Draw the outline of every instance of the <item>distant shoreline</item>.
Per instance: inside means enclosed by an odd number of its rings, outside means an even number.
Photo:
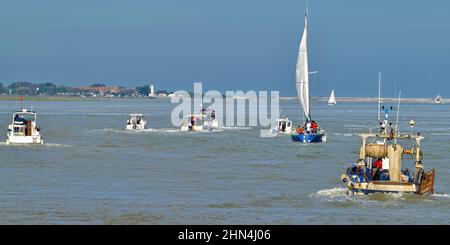
[[[340,102],[372,102],[376,103],[378,102],[378,98],[368,97],[336,97],[336,101],[339,103]],[[434,99],[432,98],[401,98],[401,102],[418,103],[435,103]],[[388,102],[389,103],[394,103],[398,102],[398,98],[381,98],[381,101],[384,103]],[[328,97],[313,97],[312,100],[321,101],[328,101]],[[297,97],[280,97],[281,100],[298,99]],[[449,103],[450,101],[450,100],[446,99],[444,99],[444,103]]]
[[[68,96],[23,96],[24,101],[85,101],[101,101],[110,100],[125,99],[129,100],[150,99],[170,99],[170,97],[160,96],[162,97],[90,97]],[[376,103],[378,100],[378,98],[364,97],[336,97],[337,102],[372,102]],[[401,102],[418,103],[435,103],[433,98],[401,98]],[[0,101],[7,101],[20,100],[20,95],[0,95]],[[381,101],[384,102],[393,103],[398,101],[398,98],[381,98]],[[289,96],[281,96],[279,100],[297,100],[299,97]],[[312,97],[312,100],[319,101],[327,101],[329,97]],[[450,99],[444,99],[444,103],[450,103]]]

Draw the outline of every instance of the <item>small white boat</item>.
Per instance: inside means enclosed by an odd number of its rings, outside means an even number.
[[[145,129],[145,126],[147,122],[144,118],[142,114],[130,114],[130,118],[127,120],[126,129],[129,130],[141,130]]]
[[[219,127],[219,124],[217,118],[216,120],[215,110],[208,108],[210,109],[201,109],[201,114],[205,116],[204,124],[205,124],[213,129],[215,129]]]
[[[434,99],[435,103],[438,104],[443,104],[444,102],[443,98],[439,95],[437,95]]]
[[[273,129],[272,127],[272,133],[275,134],[291,134],[292,132],[292,121],[290,120],[286,117],[287,118],[283,118],[277,119],[275,125]]]
[[[336,105],[337,103],[336,101],[334,89],[333,89],[331,93],[328,101],[328,105]]]
[[[29,111],[26,109],[22,109],[21,111],[17,111],[13,113],[12,123],[8,126],[8,130],[6,144],[43,144],[43,139],[40,133],[40,128],[36,125],[37,114],[33,111]]]
[[[186,116],[185,115],[183,122],[181,126],[181,131],[209,131],[213,130],[213,127],[211,126],[212,122],[213,121],[209,120],[205,114],[191,114]]]

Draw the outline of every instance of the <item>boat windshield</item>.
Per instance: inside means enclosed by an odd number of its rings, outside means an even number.
[[[36,120],[36,114],[32,113],[14,113],[13,116],[13,120],[14,124],[22,124],[26,122],[35,122]]]

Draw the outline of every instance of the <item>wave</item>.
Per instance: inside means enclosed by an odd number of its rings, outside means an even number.
[[[338,136],[351,137],[355,135],[356,134],[348,133],[333,133],[333,136]]]
[[[450,136],[450,133],[431,133],[431,135],[442,136]]]
[[[35,144],[6,144],[6,142],[0,142],[0,145],[5,146],[11,146],[28,147],[42,146],[51,147],[73,147],[73,145],[62,144],[54,143]]]
[[[93,129],[89,131],[98,132],[103,132],[122,133],[131,134],[150,133],[155,133],[153,132],[160,133],[174,133],[181,132],[180,129],[172,128],[149,128],[141,130],[132,130],[113,128],[107,128],[103,129]]]
[[[449,198],[450,196],[449,194],[443,193],[435,193],[430,196],[437,197],[442,197]]]
[[[312,194],[315,195],[319,196],[334,197],[338,197],[347,196],[347,188],[338,187],[336,188],[326,189],[320,190],[316,193]]]
[[[248,130],[253,128],[251,127],[244,127],[234,126],[236,127],[230,126],[222,126],[224,127],[219,127],[219,129],[230,130]]]
[[[45,143],[42,145],[52,147],[73,147],[73,145],[62,144],[54,143]]]

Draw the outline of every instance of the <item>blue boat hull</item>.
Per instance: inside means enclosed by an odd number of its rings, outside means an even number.
[[[293,134],[292,136],[291,134],[291,139],[296,142],[311,143],[315,143],[324,142],[324,134]]]

